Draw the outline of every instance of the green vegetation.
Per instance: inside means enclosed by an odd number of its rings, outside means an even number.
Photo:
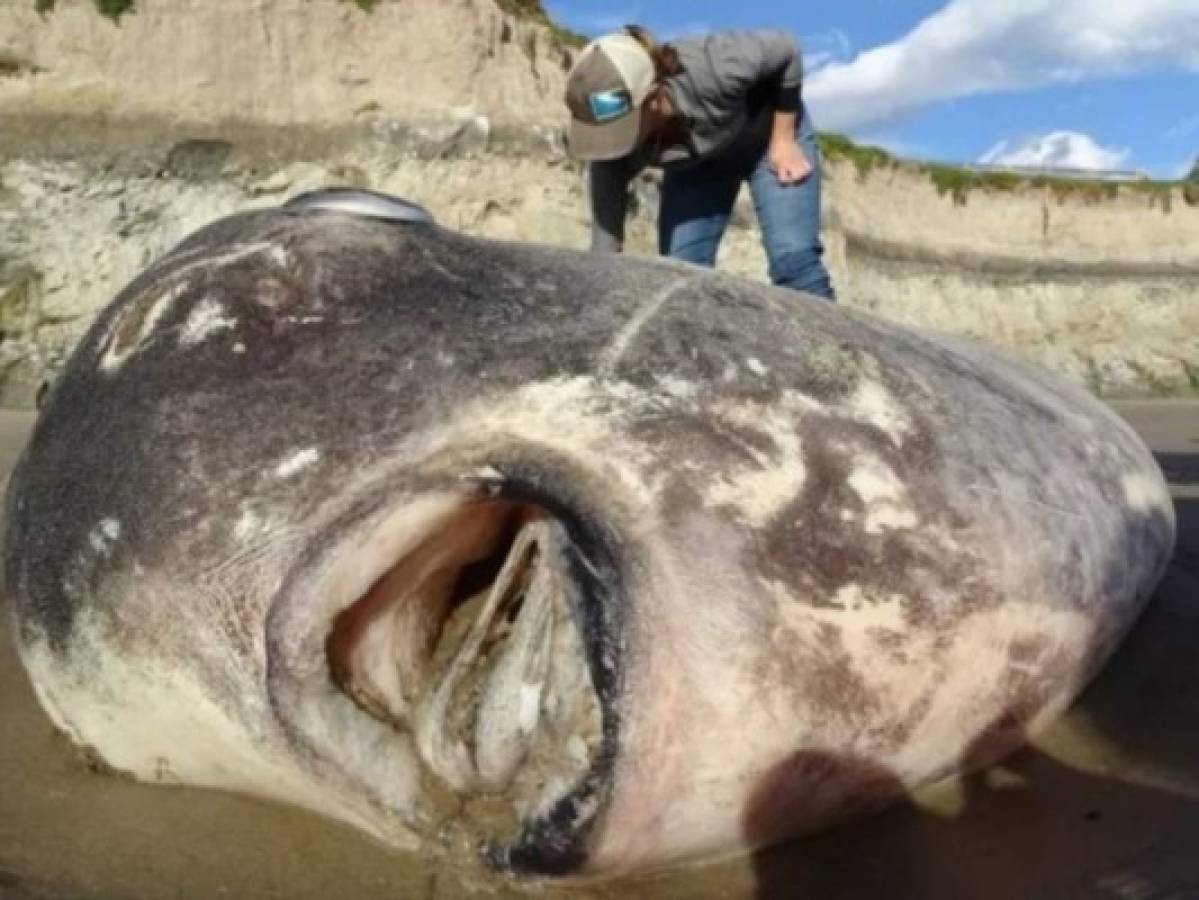
[[[368,13],[372,11],[378,4],[381,0],[347,0],[351,2],[360,9]]]
[[[497,5],[505,12],[516,17],[529,20],[542,25],[549,29],[555,39],[562,45],[569,48],[576,48],[584,46],[588,41],[586,37],[559,25],[550,17],[539,0],[497,0]]]
[[[1186,203],[1191,206],[1195,206],[1199,205],[1199,158],[1197,158],[1189,174],[1183,184],[1183,198]]]
[[[102,15],[106,16],[114,21],[118,21],[122,15],[133,10],[134,6],[134,0],[97,0],[97,5]]]
[[[899,166],[899,161],[887,151],[877,147],[866,145],[858,145],[846,136],[838,133],[827,132],[817,135],[823,157],[830,160],[847,160],[854,164],[860,178],[865,178],[873,169]]]
[[[1081,198],[1084,202],[1097,203],[1112,200],[1126,192],[1146,197],[1151,207],[1160,206],[1165,213],[1171,210],[1176,190],[1181,189],[1182,198],[1190,205],[1199,205],[1199,180],[1192,182],[1157,181],[1148,179],[1129,181],[1090,180],[1013,172],[980,170],[940,163],[901,160],[882,148],[857,144],[847,137],[836,133],[821,133],[818,138],[824,159],[846,161],[853,164],[860,179],[864,179],[875,169],[902,168],[926,174],[942,196],[949,196],[956,204],[965,205],[971,192],[979,190],[994,192],[1011,192],[1021,189],[1048,190],[1059,203],[1071,198]]]
[[[125,14],[134,11],[135,0],[95,0],[96,7],[102,15],[116,22]],[[53,11],[56,0],[34,0],[35,10],[40,14],[44,15]]]
[[[19,265],[11,268],[4,260],[0,258],[0,339],[28,332],[30,325],[31,313],[34,309],[34,303],[41,274],[28,265]]]
[[[1188,383],[1193,391],[1199,392],[1199,366],[1193,365],[1186,361],[1183,361],[1183,365],[1187,378]]]
[[[926,169],[932,182],[941,196],[950,195],[958,205],[965,205],[968,192],[979,188],[1007,192],[1015,190],[1028,180],[1017,174],[1005,172],[978,172],[963,168],[944,164],[927,164]]]

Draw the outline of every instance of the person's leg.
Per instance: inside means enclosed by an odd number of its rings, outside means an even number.
[[[668,173],[663,177],[659,214],[659,250],[662,255],[710,267],[714,266],[720,241],[726,229],[740,185],[739,178],[690,179],[682,175]]]
[[[814,131],[806,110],[802,107],[796,138],[812,166],[812,174],[800,184],[780,185],[765,156],[750,175],[749,182],[769,264],[769,275],[773,283],[831,300],[835,297],[830,278],[823,262],[823,246],[820,237],[821,199],[820,155]]]

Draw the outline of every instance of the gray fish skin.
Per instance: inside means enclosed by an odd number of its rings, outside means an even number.
[[[967,342],[927,334],[796,294],[665,261],[611,257],[469,238],[430,224],[349,215],[302,206],[234,215],[198,232],[136,279],[94,322],[48,401],[7,491],[6,575],[23,661],[53,722],[112,767],[140,778],[212,786],[283,799],[354,824],[397,847],[471,854],[481,838],[490,864],[519,872],[606,875],[725,855],[821,828],[1008,753],[1067,706],[1100,667],[1150,596],[1173,550],[1173,508],[1155,460],[1123,421],[1080,389]]]

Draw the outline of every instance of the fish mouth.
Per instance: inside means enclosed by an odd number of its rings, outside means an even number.
[[[338,601],[322,632],[326,680],[361,714],[387,727],[410,748],[421,769],[415,809],[400,812],[418,832],[444,846],[476,848],[491,867],[515,873],[565,875],[585,867],[589,837],[602,814],[610,789],[618,723],[615,708],[617,643],[613,615],[616,587],[606,543],[585,517],[541,495],[538,487],[503,478],[474,482],[420,521],[417,538],[409,537],[399,552],[365,554],[369,585]]]

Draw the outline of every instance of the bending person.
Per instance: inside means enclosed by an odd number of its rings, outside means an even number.
[[[568,78],[566,101],[572,115],[568,144],[574,156],[589,161],[593,251],[618,252],[622,249],[630,180],[645,167],[658,166],[664,170],[659,215],[659,249],[664,255],[712,267],[742,182],[749,184],[773,283],[833,300],[834,292],[821,255],[819,154],[812,125],[801,100],[801,58],[793,37],[780,31],[720,32],[659,46],[642,27],[629,26],[625,33],[604,36],[583,48]]]

